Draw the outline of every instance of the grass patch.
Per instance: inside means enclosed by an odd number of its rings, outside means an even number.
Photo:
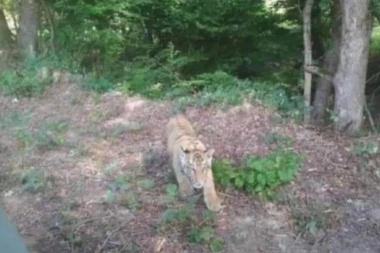
[[[298,205],[292,206],[292,217],[296,226],[298,234],[302,237],[307,238],[314,239],[321,239],[319,231],[323,231],[329,228],[335,227],[339,225],[341,221],[343,213],[341,211],[332,209],[323,205],[311,204],[306,205],[308,206],[302,206]]]
[[[118,200],[120,204],[127,207],[132,211],[136,211],[140,209],[142,205],[142,201],[140,199],[140,195],[144,191],[148,191],[152,189],[156,184],[151,180],[143,177],[141,178],[122,173],[118,173],[119,167],[118,161],[114,161],[109,164],[105,167],[104,174],[110,179],[108,184],[107,189],[103,197],[106,204],[107,203],[112,203]]]
[[[263,137],[263,143],[267,144],[268,145],[273,144],[281,146],[291,146],[293,143],[293,141],[291,137],[280,134],[280,133],[273,132],[268,134]]]
[[[166,208],[161,215],[158,226],[159,231],[167,235],[172,238],[186,240],[191,244],[197,244],[206,245],[213,252],[222,252],[224,249],[224,241],[215,234],[214,229],[216,222],[216,218],[215,213],[206,209],[200,210],[195,209],[195,205],[201,195],[195,195],[189,198],[188,202],[186,204],[179,206],[176,202],[179,194],[177,186],[174,184],[168,184],[166,187]]]
[[[34,131],[30,129],[25,126],[16,127],[13,131],[14,135],[20,144],[22,148],[26,149],[30,149],[37,148],[41,150],[48,150],[56,147],[61,145],[65,143],[65,135],[68,128],[68,124],[66,121],[52,120],[53,121],[48,121],[41,124],[40,128]]]
[[[302,159],[298,154],[292,151],[285,151],[281,149],[277,149],[264,157],[259,157],[251,156],[244,159],[243,165],[239,168],[234,167],[229,160],[223,159],[215,160],[212,167],[215,180],[218,184],[225,186],[230,186],[243,191],[249,194],[257,194],[261,197],[269,198],[273,198],[276,187],[289,182],[293,179],[301,164]]]
[[[34,193],[41,191],[47,186],[49,182],[48,182],[46,174],[42,169],[31,169],[24,173],[21,178],[22,190],[29,192]]]
[[[13,113],[0,113],[0,127],[2,130],[11,129],[15,127],[21,127],[26,125],[27,123],[28,125],[30,115],[29,113],[19,112],[15,112]]]
[[[145,129],[145,125],[137,122],[132,122],[132,121],[125,124],[126,123],[118,123],[111,126],[105,129],[104,133],[102,134],[103,138],[113,138],[117,137],[126,133],[137,133]]]

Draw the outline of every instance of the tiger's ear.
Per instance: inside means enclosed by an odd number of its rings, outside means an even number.
[[[215,151],[214,149],[210,149],[206,151],[205,154],[207,158],[212,159],[213,155]]]

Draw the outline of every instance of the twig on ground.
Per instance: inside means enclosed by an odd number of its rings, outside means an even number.
[[[96,252],[97,253],[103,252],[102,251],[107,244],[110,239],[114,234],[122,229],[126,224],[127,223],[123,223],[122,225],[111,232],[103,243],[100,247]]]

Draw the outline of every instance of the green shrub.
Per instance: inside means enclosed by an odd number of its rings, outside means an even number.
[[[34,193],[41,190],[45,187],[47,183],[47,179],[45,173],[42,169],[31,169],[22,175],[21,181],[23,190]]]
[[[115,86],[109,79],[101,77],[98,78],[92,75],[91,75],[86,78],[86,79],[82,81],[82,88],[89,90],[94,90],[95,92],[102,93],[107,92],[113,89]]]
[[[8,69],[0,74],[0,92],[5,95],[9,95],[21,97],[29,97],[42,94],[47,86],[51,83],[52,80],[51,77],[46,79],[42,81],[39,80],[39,71],[41,68],[41,64],[39,60],[28,60],[23,64],[22,64],[18,70],[12,69]]]
[[[300,166],[301,160],[298,154],[294,152],[277,149],[265,157],[258,157],[250,156],[245,159],[241,168],[234,168],[231,164],[229,160],[225,159],[215,160],[212,167],[215,180],[218,184],[232,186],[249,194],[253,194],[255,193],[263,197],[272,197],[274,192],[273,191],[275,188],[285,183],[289,183],[292,179]]]
[[[147,57],[143,56],[137,57],[131,62],[126,65],[125,77],[120,88],[124,91],[139,93],[151,98],[160,98],[165,96],[167,92],[177,89],[178,85],[182,83],[184,79],[180,71],[182,67],[199,59],[195,56],[188,56],[181,54],[173,48],[170,44],[169,47],[160,51],[155,57]],[[187,90],[185,94],[189,94]]]

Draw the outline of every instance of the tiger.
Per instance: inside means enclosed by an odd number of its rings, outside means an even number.
[[[178,188],[182,199],[185,199],[194,194],[194,189],[199,189],[203,188],[204,201],[208,209],[214,211],[219,211],[222,207],[222,202],[217,193],[215,188],[213,174],[211,169],[213,156],[215,150],[211,148],[207,150],[205,146],[198,138],[191,124],[183,114],[178,114],[170,119],[166,127],[167,145],[167,150],[171,159],[172,165],[176,178],[178,184]]]

